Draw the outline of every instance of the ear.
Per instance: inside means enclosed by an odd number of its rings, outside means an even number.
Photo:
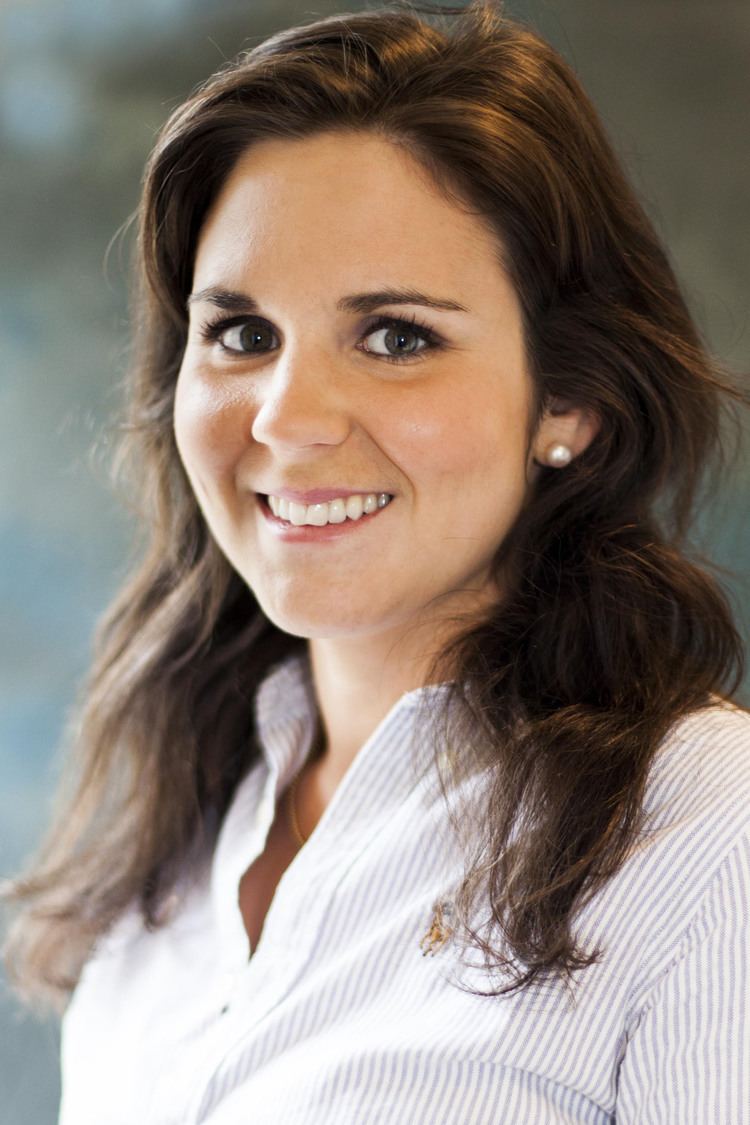
[[[531,457],[536,464],[541,466],[564,467],[565,462],[556,461],[549,457],[549,452],[553,446],[564,446],[570,451],[572,460],[584,451],[599,431],[601,424],[599,416],[589,408],[577,405],[554,395],[547,405],[536,429],[531,446]]]

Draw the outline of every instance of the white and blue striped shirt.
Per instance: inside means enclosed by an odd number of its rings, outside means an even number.
[[[167,927],[146,934],[134,910],[126,914],[89,960],[64,1020],[62,1125],[603,1125],[750,1125],[750,715],[722,703],[676,724],[655,761],[646,798],[650,827],[619,872],[583,911],[575,928],[584,947],[602,947],[603,960],[576,975],[573,994],[550,984],[495,998],[475,996],[456,986],[488,988],[478,952],[468,969],[449,941],[425,957],[420,942],[430,926],[434,908],[459,883],[465,863],[447,826],[446,803],[427,774],[415,781],[409,750],[431,743],[417,704],[440,684],[403,695],[360,750],[307,842],[281,877],[252,958],[238,903],[239,878],[263,848],[277,799],[308,754],[316,720],[307,661],[297,655],[272,671],[257,694],[256,718],[263,754],[238,788],[213,852],[182,886],[179,910]]]

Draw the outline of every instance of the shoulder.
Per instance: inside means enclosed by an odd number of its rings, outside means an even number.
[[[732,850],[750,835],[750,714],[739,707],[715,697],[712,705],[686,715],[674,723],[658,750],[653,763],[644,799],[644,819],[638,847],[660,859],[664,878],[674,884],[681,881],[698,889],[707,883]]]
[[[710,703],[701,708],[687,713],[674,722],[664,741],[664,746],[673,742],[688,743],[699,742],[718,733],[727,736],[730,744],[743,743],[750,746],[750,711],[735,703],[712,694]]]
[[[587,922],[601,935],[605,932],[625,956],[625,949],[639,950],[641,970],[648,976],[655,966],[672,958],[720,891],[728,914],[719,926],[747,925],[746,909],[741,919],[735,905],[750,895],[750,713],[718,699],[710,706],[687,715],[675,722],[660,745],[652,766],[644,798],[642,825],[624,863],[593,906]]]
[[[709,832],[712,825],[721,836],[730,825],[737,832],[750,828],[750,712],[714,696],[711,705],[683,716],[673,724],[656,753],[650,774],[644,804],[648,826],[653,830],[680,823],[689,824],[696,833],[702,825]]]

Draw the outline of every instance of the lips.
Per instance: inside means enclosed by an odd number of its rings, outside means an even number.
[[[372,522],[382,517],[391,505],[390,499],[382,506],[376,506],[368,513],[364,512],[360,503],[358,512],[354,513],[354,518],[349,518],[347,513],[338,512],[339,518],[321,524],[293,521],[282,517],[281,513],[277,514],[271,509],[268,499],[261,494],[257,494],[257,501],[268,528],[277,539],[289,543],[308,543],[332,541],[357,534],[358,529],[369,526]],[[284,501],[287,507],[298,507],[294,502]],[[324,502],[319,502],[322,508]],[[301,505],[300,510],[305,511]]]

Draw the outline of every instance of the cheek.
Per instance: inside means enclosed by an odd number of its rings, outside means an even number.
[[[493,473],[510,486],[522,483],[525,477],[529,402],[523,393],[501,395],[495,388],[483,388],[483,394],[464,387],[449,389],[449,393],[432,393],[418,401],[401,401],[399,410],[390,413],[386,431],[391,455],[416,485],[428,479],[458,491],[475,477],[490,487]]]
[[[223,476],[236,461],[246,443],[246,436],[249,431],[249,423],[243,404],[227,388],[212,383],[189,370],[182,369],[177,381],[174,409],[174,427],[176,443],[186,471],[193,480],[206,481]]]

